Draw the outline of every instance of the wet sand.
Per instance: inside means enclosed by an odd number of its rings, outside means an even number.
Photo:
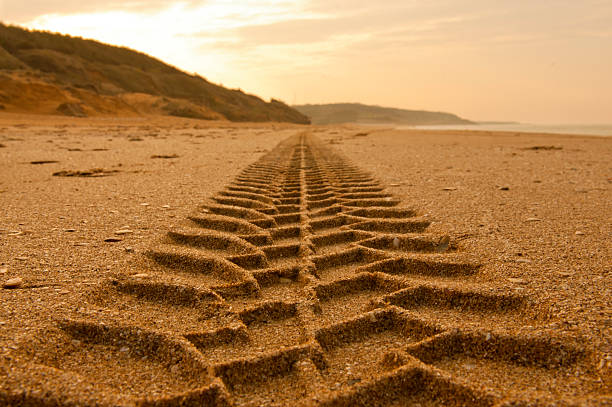
[[[299,398],[305,404],[351,404],[492,405],[518,400],[563,400],[600,406],[609,401],[612,363],[611,288],[612,231],[610,201],[612,140],[606,138],[525,134],[391,130],[347,126],[311,127],[276,124],[238,124],[158,117],[143,119],[75,119],[1,114],[0,119],[0,208],[0,279],[18,286],[0,290],[1,402],[52,400],[129,405],[142,401],[233,403],[237,405],[281,404]],[[215,270],[211,273],[190,273],[193,268]],[[411,388],[430,388],[430,393],[411,392]],[[203,218],[197,228],[189,216]]]

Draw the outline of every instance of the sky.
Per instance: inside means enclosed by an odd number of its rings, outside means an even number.
[[[103,0],[0,0],[0,21],[93,39],[142,51],[190,73],[198,73],[212,82],[231,88],[238,88],[266,99],[277,98],[290,104],[354,102],[401,108],[452,112],[468,119],[484,121],[517,121],[529,123],[612,123],[612,0],[380,0],[195,0],[175,1]]]

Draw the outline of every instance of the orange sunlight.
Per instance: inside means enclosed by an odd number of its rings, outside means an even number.
[[[476,120],[512,120],[547,123],[603,123],[612,121],[612,52],[612,6],[595,0],[577,3],[560,2],[552,9],[548,4],[505,1],[492,3],[482,0],[439,1],[426,3],[391,0],[382,6],[359,0],[243,1],[211,0],[109,2],[38,1],[0,3],[4,21],[17,23],[26,27],[76,35],[142,51],[189,72],[196,72],[211,81],[232,88],[240,88],[265,98],[278,98],[290,103],[357,102],[412,109],[443,110]]]

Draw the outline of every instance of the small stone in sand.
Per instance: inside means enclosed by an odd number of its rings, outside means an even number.
[[[132,275],[133,278],[148,278],[150,277],[149,274],[145,273],[140,273]]]
[[[23,283],[23,279],[19,277],[18,277],[7,280],[3,284],[3,288],[8,289],[12,289],[19,288]]]
[[[584,235],[585,233],[581,231],[577,231],[576,230],[575,235]]]
[[[454,191],[458,189],[455,187],[446,187],[442,189],[445,191]]]
[[[520,278],[512,278],[511,277],[507,278],[507,280],[512,283],[519,284],[524,284],[527,282],[524,279]]]
[[[142,203],[139,205],[147,207],[148,206],[150,206],[150,204],[148,203]]]
[[[25,261],[29,258],[24,256],[18,256],[20,257],[15,257],[16,260]]]
[[[129,234],[133,233],[133,231],[129,229],[121,229],[114,232],[114,233],[118,235],[122,235]]]
[[[120,242],[123,240],[119,238],[107,238],[103,240],[106,242]]]
[[[76,232],[76,229],[68,228],[70,229],[64,229],[65,232]]]
[[[400,242],[398,238],[396,237],[394,237],[393,242],[393,247],[397,249],[398,247],[399,249],[400,243]]]
[[[516,262],[519,263],[531,263],[531,260],[527,259],[517,259]]]
[[[125,251],[129,253],[133,253],[134,251],[135,250],[131,247],[127,247],[126,246]]]
[[[129,352],[130,349],[128,348],[130,347],[124,346],[120,348],[119,351],[125,353]]]
[[[437,251],[440,252],[445,252],[449,248],[450,242],[450,236],[446,235],[442,237],[441,237],[438,243],[437,247]]]
[[[509,189],[509,187],[505,186],[503,186],[499,188],[500,190],[504,191],[508,191]]]
[[[524,221],[529,222],[537,222],[541,221],[541,219],[533,217],[529,218],[528,218]]]

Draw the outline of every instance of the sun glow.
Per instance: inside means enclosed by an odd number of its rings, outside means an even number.
[[[240,86],[239,79],[246,76],[233,73],[233,55],[220,49],[217,44],[222,43],[231,44],[240,40],[232,36],[232,31],[246,26],[272,23],[294,17],[299,10],[285,1],[245,1],[239,2],[218,0],[206,2],[201,5],[179,2],[164,9],[154,10],[144,13],[134,10],[103,11],[73,14],[48,14],[40,16],[25,24],[27,27],[89,38],[113,45],[124,46],[146,53],[189,72],[196,72],[214,82],[231,84],[236,87]]]

